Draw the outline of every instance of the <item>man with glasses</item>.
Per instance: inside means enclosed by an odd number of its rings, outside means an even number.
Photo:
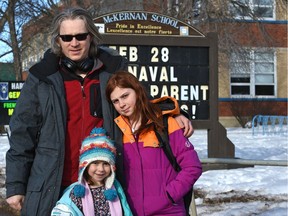
[[[127,68],[127,59],[118,55],[117,51],[99,46],[102,38],[95,26],[92,18],[87,11],[80,8],[71,8],[62,12],[54,18],[52,25],[51,48],[45,54],[41,61],[30,68],[28,77],[25,83],[10,122],[11,135],[10,139],[10,147],[6,156],[6,192],[8,204],[13,208],[21,211],[21,215],[36,216],[44,216],[49,215],[66,186],[77,181],[79,152],[82,140],[89,135],[92,128],[104,126],[110,137],[116,141],[117,153],[117,175],[121,181],[123,167],[122,166],[121,133],[114,124],[113,120],[117,114],[114,108],[106,101],[105,94],[106,83],[110,75],[118,70]],[[182,115],[178,116],[179,125],[183,124],[184,135],[189,136],[194,132],[190,121]]]

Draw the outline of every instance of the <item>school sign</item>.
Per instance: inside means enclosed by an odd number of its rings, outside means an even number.
[[[151,95],[155,97],[159,97],[167,95],[174,97],[179,101],[181,108],[189,113],[193,120],[193,127],[197,129],[208,129],[208,157],[234,157],[234,146],[230,140],[226,137],[226,129],[218,122],[218,62],[217,35],[213,33],[205,35],[192,26],[177,19],[161,14],[143,11],[121,11],[103,15],[94,19],[95,24],[103,35],[104,41],[104,45],[116,49],[119,53],[127,58],[129,63],[128,70],[138,78],[145,86]]]
[[[155,13],[135,11],[124,11],[105,15],[95,20],[95,23],[101,33],[106,35],[104,37],[108,43],[106,45],[118,50],[122,56],[126,56],[129,62],[128,70],[132,73],[145,85],[152,96],[157,97],[168,95],[176,98],[180,103],[182,109],[187,111],[193,119],[209,119],[209,49],[206,47],[196,47],[189,42],[183,41],[186,45],[179,44],[181,40],[193,37],[206,38],[203,34],[196,29],[174,18]],[[116,35],[115,42],[109,39]],[[152,40],[156,41],[153,44]]]
[[[95,22],[98,27],[100,32],[106,34],[117,34],[140,35],[151,35],[174,36],[183,36],[204,37],[204,35],[196,29],[174,18],[159,14],[141,11],[123,11],[119,12],[108,14],[95,19]]]

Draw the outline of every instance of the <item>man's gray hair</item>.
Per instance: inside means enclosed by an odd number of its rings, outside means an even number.
[[[61,48],[57,42],[59,39],[60,26],[63,21],[67,20],[71,20],[80,19],[84,21],[86,28],[90,35],[91,35],[92,39],[89,50],[89,57],[94,58],[97,54],[97,47],[100,43],[102,40],[101,34],[99,33],[98,29],[95,25],[92,17],[88,11],[82,8],[76,7],[74,8],[69,8],[63,11],[56,16],[53,20],[51,28],[51,48],[53,52],[54,53],[59,56],[62,56],[62,52]]]

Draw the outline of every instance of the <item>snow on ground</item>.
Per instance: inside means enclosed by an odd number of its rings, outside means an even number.
[[[211,170],[204,172],[194,186],[197,209],[198,216],[257,216],[288,216],[288,170],[287,166],[282,167],[278,166],[256,166],[254,167],[223,170]],[[285,125],[283,129],[283,133],[271,133],[263,135],[261,129],[252,136],[252,129],[244,128],[227,128],[227,137],[235,144],[235,157],[243,159],[264,160],[288,160],[288,143],[287,126]],[[199,155],[200,158],[207,158],[207,130],[196,130],[190,139]],[[5,154],[9,147],[7,136],[0,136],[0,167],[5,168]],[[2,187],[0,190],[0,196],[4,196],[6,190]]]
[[[194,187],[196,195],[197,214],[203,216],[240,216],[244,215],[279,216],[288,216],[288,170],[287,166],[283,167],[277,166],[255,166],[255,167],[224,170],[212,170],[204,172],[200,178],[196,183]],[[272,130],[268,133],[263,135],[261,130],[256,130],[256,134],[252,135],[252,129],[244,128],[227,128],[227,136],[235,145],[235,158],[255,160],[288,160],[288,145],[287,126],[285,126],[282,133],[276,133],[274,134]],[[196,130],[194,134],[190,139],[194,145],[198,153],[200,158],[207,158],[207,132],[204,130]]]

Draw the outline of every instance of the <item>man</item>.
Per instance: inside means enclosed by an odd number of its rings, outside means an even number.
[[[79,8],[72,8],[64,11],[55,17],[52,26],[51,51],[46,52],[42,61],[33,66],[22,90],[10,122],[11,135],[10,140],[10,147],[6,156],[6,176],[7,202],[14,209],[21,210],[21,214],[30,216],[37,215],[42,216],[49,215],[64,188],[77,180],[79,151],[82,141],[90,132],[92,128],[103,126],[116,142],[117,152],[117,176],[122,177],[122,164],[121,133],[114,124],[113,120],[116,115],[116,110],[105,100],[105,87],[110,74],[127,67],[127,60],[114,52],[98,46],[101,40],[101,36],[95,26],[92,18],[87,11]],[[191,136],[193,129],[188,118],[180,116],[179,124],[184,120],[185,130],[184,135]]]

